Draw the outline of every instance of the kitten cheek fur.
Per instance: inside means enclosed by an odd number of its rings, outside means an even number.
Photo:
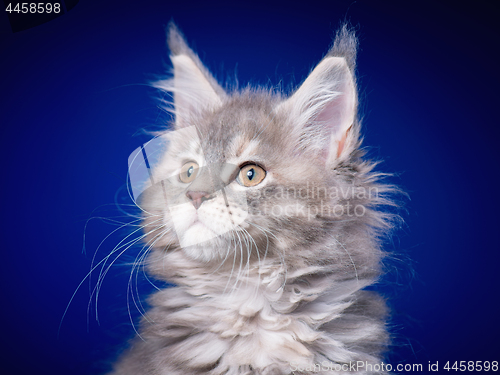
[[[394,217],[380,211],[380,206],[393,204],[387,196],[396,189],[381,182],[382,175],[373,171],[375,164],[363,159],[364,154],[360,147],[356,86],[354,75],[357,42],[353,32],[345,26],[341,28],[330,51],[298,89],[288,99],[265,89],[246,89],[240,92],[226,93],[202,64],[197,55],[189,48],[175,25],[170,24],[168,38],[173,66],[173,78],[154,83],[160,90],[173,93],[174,103],[164,103],[167,109],[175,114],[175,130],[194,126],[199,137],[194,153],[201,152],[206,164],[253,162],[265,167],[267,175],[262,184],[248,189],[229,184],[225,189],[235,195],[244,194],[248,205],[248,215],[242,223],[226,233],[187,249],[181,247],[174,229],[174,215],[165,205],[159,185],[149,189],[142,202],[148,213],[144,218],[149,255],[146,263],[150,274],[177,285],[154,293],[149,300],[151,306],[141,323],[139,335],[115,365],[112,375],[279,374],[316,374],[318,364],[329,364],[324,374],[344,374],[334,366],[359,361],[380,365],[388,340],[385,324],[387,312],[383,299],[374,292],[362,289],[376,281],[381,272],[381,239],[391,228]],[[176,157],[182,148],[178,142],[156,172],[178,161]],[[210,209],[220,203],[215,198],[200,205],[206,214],[215,215]],[[367,373],[363,367],[357,373]]]

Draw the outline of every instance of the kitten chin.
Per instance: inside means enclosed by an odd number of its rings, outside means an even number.
[[[203,240],[205,236],[203,232],[208,231],[207,236],[212,236],[214,233],[206,228],[198,228],[198,226],[194,226],[186,232],[185,236],[189,236],[193,232],[197,232],[195,242],[194,244],[189,244],[190,241],[181,241],[181,247],[183,252],[191,259],[204,263],[208,263],[216,261],[219,262],[229,255],[229,246],[228,241],[224,241],[220,237]]]

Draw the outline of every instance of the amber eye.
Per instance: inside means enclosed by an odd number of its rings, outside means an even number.
[[[197,174],[198,170],[199,167],[197,163],[192,161],[185,163],[182,167],[179,176],[179,180],[184,183],[188,183],[192,182],[195,178]]]
[[[249,187],[255,186],[262,182],[266,175],[266,171],[258,165],[252,164],[247,164],[241,168],[238,175],[237,180],[239,184],[244,186]]]

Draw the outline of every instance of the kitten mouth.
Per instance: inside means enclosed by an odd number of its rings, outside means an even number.
[[[188,227],[181,237],[181,246],[186,247],[200,245],[219,236],[205,224],[196,217],[194,221]]]
[[[197,212],[196,212],[193,219],[191,223],[188,227],[188,229],[192,228],[194,226],[200,226],[207,227],[207,229],[209,229],[200,219]]]
[[[188,226],[187,231],[191,231],[196,230],[197,232],[201,231],[205,233],[205,235],[207,231],[213,234],[214,235],[216,235],[216,233],[200,219],[198,213],[195,213],[192,223]]]
[[[207,229],[210,230],[206,225],[197,218],[196,218],[191,225],[190,225],[188,229],[190,229],[196,227],[202,227]]]

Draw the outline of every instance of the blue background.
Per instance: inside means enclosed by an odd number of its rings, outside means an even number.
[[[88,313],[89,285],[87,280],[77,292],[58,331],[61,318],[72,295],[91,267],[92,257],[100,242],[117,226],[97,219],[89,221],[86,232],[86,253],[82,253],[84,228],[89,217],[117,218],[121,214],[114,201],[127,202],[122,188],[126,177],[128,155],[146,139],[140,129],[155,129],[165,118],[154,101],[155,92],[145,84],[169,67],[164,28],[172,16],[202,59],[221,81],[236,74],[242,87],[248,83],[289,87],[302,81],[327,50],[334,32],[345,19],[358,29],[360,44],[358,71],[364,119],[365,143],[373,158],[384,160],[380,170],[397,174],[391,180],[410,194],[403,213],[405,223],[386,247],[391,253],[387,275],[379,287],[389,300],[393,313],[394,346],[388,358],[389,363],[420,364],[461,360],[499,361],[499,320],[498,119],[499,86],[498,51],[499,43],[498,14],[492,1],[459,6],[456,2],[309,1],[300,3],[242,2],[238,5],[208,1],[82,1],[66,14],[40,26],[12,34],[5,11],[0,14],[1,66],[0,98],[2,230],[0,268],[2,346],[1,374],[97,374],[107,369],[108,362],[133,331],[127,309],[127,287],[131,268],[122,263],[133,260],[139,247],[132,248],[121,258],[121,266],[112,267],[103,284],[98,307],[100,324],[96,323],[95,302]],[[96,258],[101,259],[131,230],[123,229],[104,243]],[[139,314],[130,302],[133,318]],[[143,293],[152,288],[139,286]]]

